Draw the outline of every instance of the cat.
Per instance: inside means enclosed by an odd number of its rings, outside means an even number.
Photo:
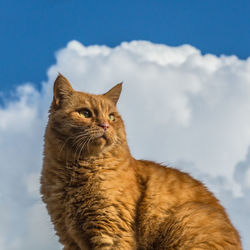
[[[131,249],[146,250],[154,249],[162,250],[215,249],[238,250],[242,248],[239,234],[231,223],[224,209],[210,191],[199,181],[194,179],[188,174],[175,169],[152,162],[133,158],[129,150],[123,121],[116,108],[122,87],[122,82],[103,95],[95,95],[73,90],[71,84],[63,75],[59,74],[54,83],[54,96],[49,112],[49,119],[45,134],[43,169],[41,177],[41,191],[42,197],[64,250],[110,249],[133,250]]]

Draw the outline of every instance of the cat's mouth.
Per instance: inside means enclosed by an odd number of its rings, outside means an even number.
[[[106,140],[108,139],[105,132],[104,132],[102,136],[100,137]]]
[[[104,131],[97,131],[99,132],[94,135],[95,139],[103,139],[107,140],[108,139],[107,136],[106,131],[102,130]]]
[[[97,136],[97,133],[94,140],[94,144],[99,145],[110,145],[112,143],[111,139],[109,135],[106,131],[100,131],[100,134],[99,132]]]
[[[108,139],[108,138],[105,132],[103,134],[97,138],[98,139],[104,139],[106,142]]]
[[[95,130],[93,134],[92,132],[91,138],[92,136],[92,141],[93,145],[98,146],[102,146],[107,145],[105,146],[112,144],[112,139],[110,138],[112,138],[110,134],[107,130],[103,129],[97,129],[99,130]]]

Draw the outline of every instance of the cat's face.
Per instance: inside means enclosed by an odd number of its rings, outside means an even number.
[[[95,155],[109,150],[116,145],[120,145],[122,141],[126,139],[123,122],[121,117],[117,111],[116,106],[121,90],[121,84],[116,85],[116,86],[104,95],[93,95],[81,92],[74,91],[66,78],[61,75],[59,75],[54,84],[54,98],[51,106],[49,123],[51,129],[58,139],[63,142],[62,151],[69,148],[73,157],[76,161],[84,156]]]

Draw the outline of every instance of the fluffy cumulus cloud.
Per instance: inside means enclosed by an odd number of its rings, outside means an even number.
[[[190,173],[205,183],[222,202],[242,236],[245,249],[250,249],[250,242],[247,237],[250,230],[250,83],[250,58],[241,60],[234,56],[226,56],[202,55],[200,51],[189,45],[173,47],[142,41],[125,42],[114,48],[103,46],[85,46],[76,41],[72,41],[67,46],[56,53],[57,62],[48,69],[48,80],[42,83],[42,88],[40,92],[27,83],[18,87],[10,99],[4,99],[0,111],[0,156],[1,160],[0,177],[0,250],[29,249],[61,249],[39,195],[39,174],[41,170],[43,135],[47,117],[47,112],[52,96],[53,82],[59,71],[71,81],[75,89],[93,93],[103,93],[117,83],[123,81],[124,87],[119,103],[119,109],[125,121],[130,148],[135,157],[152,160],[176,167]]]

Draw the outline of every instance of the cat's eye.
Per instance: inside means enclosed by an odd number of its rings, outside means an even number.
[[[112,114],[109,114],[109,120],[111,121],[115,121],[115,117],[114,114],[110,113]]]
[[[86,117],[84,118],[88,118],[92,117],[92,115],[91,111],[85,108],[78,111],[78,112],[80,115]]]

